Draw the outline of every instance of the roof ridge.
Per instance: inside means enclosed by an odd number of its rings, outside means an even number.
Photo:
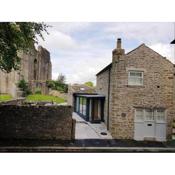
[[[126,55],[127,55],[139,48],[143,46],[146,46],[145,43],[143,43],[141,44],[132,50],[127,53]]]

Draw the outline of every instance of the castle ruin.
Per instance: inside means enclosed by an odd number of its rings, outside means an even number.
[[[50,53],[46,49],[41,46],[38,46],[38,49],[33,48],[28,52],[20,51],[19,54],[20,59],[21,57],[20,70],[9,72],[11,73],[5,73],[1,71],[0,72],[0,94],[9,94],[13,96],[14,97],[18,97],[19,95],[19,89],[17,85],[19,81],[23,79],[27,82],[32,93],[34,93],[36,89],[36,88],[40,89],[42,94],[48,94],[49,90],[46,84],[46,80],[51,80],[52,76],[51,77],[52,67],[50,57]]]

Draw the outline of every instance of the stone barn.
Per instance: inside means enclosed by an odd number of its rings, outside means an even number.
[[[117,46],[112,53],[112,63],[107,66],[97,74],[97,87],[96,89],[97,93],[105,96],[104,113],[104,122],[114,138],[119,139],[151,140],[160,141],[165,141],[171,137],[172,131],[172,123],[175,118],[174,90],[175,86],[174,77],[175,69],[173,64],[167,59],[144,44],[142,44],[127,54],[121,46],[121,39],[117,39]]]
[[[33,48],[28,52],[21,51],[19,52],[19,56],[21,59],[21,63],[20,70],[16,71],[13,70],[13,71],[9,73],[5,73],[1,71],[0,72],[0,94],[10,94],[14,97],[18,97],[19,90],[17,86],[17,83],[22,79],[24,79],[29,84],[30,90],[34,93],[36,89],[40,89],[43,95],[44,94],[48,94],[49,89],[47,87],[46,82],[47,80],[51,80],[52,76],[51,77],[52,67],[50,57],[50,53],[44,48],[40,46],[39,45],[38,49]]]

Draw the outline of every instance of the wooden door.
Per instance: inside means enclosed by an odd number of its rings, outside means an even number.
[[[94,105],[93,106],[94,110],[94,114],[93,117],[94,115],[94,120],[98,120],[99,119],[98,114],[98,100],[94,99]]]

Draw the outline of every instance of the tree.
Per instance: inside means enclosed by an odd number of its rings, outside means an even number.
[[[5,72],[9,73],[10,72],[14,69],[14,70],[18,70],[20,66],[20,59],[18,55],[18,51],[21,50],[28,51],[32,48],[33,48],[35,43],[38,43],[38,38],[36,37],[40,37],[44,40],[42,32],[46,32],[47,34],[47,27],[49,26],[43,23],[27,22],[2,22],[4,23],[0,23],[0,69]]]
[[[94,87],[93,82],[88,81],[90,82],[85,82],[84,84],[90,87],[93,87],[93,85]]]
[[[58,82],[62,84],[65,84],[66,79],[65,75],[61,74],[60,73],[57,79]]]

